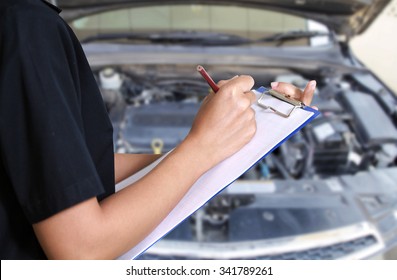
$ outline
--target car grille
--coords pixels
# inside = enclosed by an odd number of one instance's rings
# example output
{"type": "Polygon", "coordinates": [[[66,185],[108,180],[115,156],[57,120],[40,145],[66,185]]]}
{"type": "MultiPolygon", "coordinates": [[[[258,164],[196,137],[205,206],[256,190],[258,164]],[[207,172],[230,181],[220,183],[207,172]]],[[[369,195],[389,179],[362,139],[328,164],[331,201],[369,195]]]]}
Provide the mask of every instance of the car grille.
{"type": "Polygon", "coordinates": [[[354,240],[333,245],[298,252],[281,254],[277,255],[267,256],[256,258],[262,260],[323,260],[336,259],[341,258],[346,256],[360,251],[377,243],[377,241],[374,236],[366,236],[361,238],[354,240]]]}
{"type": "MultiPolygon", "coordinates": [[[[337,259],[345,257],[352,254],[357,253],[378,243],[377,239],[372,235],[368,235],[363,237],[352,240],[331,245],[317,248],[300,251],[292,252],[281,254],[274,255],[258,256],[253,259],[261,260],[324,260],[337,259]]],[[[139,260],[154,260],[158,259],[167,260],[182,260],[193,259],[189,257],[179,256],[163,256],[151,254],[147,253],[148,254],[144,254],[137,258],[139,260]]]]}

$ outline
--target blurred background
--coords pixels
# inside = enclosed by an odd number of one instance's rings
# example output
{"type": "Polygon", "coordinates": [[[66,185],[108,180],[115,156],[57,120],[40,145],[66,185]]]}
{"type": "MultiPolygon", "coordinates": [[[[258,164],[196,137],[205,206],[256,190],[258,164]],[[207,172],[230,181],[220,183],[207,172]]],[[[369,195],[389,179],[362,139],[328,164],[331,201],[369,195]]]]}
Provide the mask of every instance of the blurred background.
{"type": "Polygon", "coordinates": [[[64,9],[61,14],[73,29],[82,43],[108,110],[114,129],[115,151],[121,153],[148,153],[169,151],[181,142],[188,132],[201,102],[208,92],[208,86],[195,70],[197,64],[203,64],[216,81],[244,73],[254,76],[257,86],[267,86],[274,81],[289,82],[303,89],[309,80],[315,79],[318,85],[313,103],[317,105],[322,114],[258,163],[142,255],[142,259],[206,259],[221,258],[254,259],[397,259],[394,248],[397,244],[397,76],[397,39],[393,33],[397,28],[397,0],[318,0],[248,1],[167,1],[51,0],[64,9]]]}
{"type": "MultiPolygon", "coordinates": [[[[370,27],[361,35],[353,39],[351,43],[352,48],[356,56],[366,65],[372,69],[381,80],[396,92],[397,92],[397,36],[395,36],[395,30],[397,30],[397,0],[392,0],[391,2],[370,27]]],[[[384,255],[378,256],[380,258],[396,260],[397,258],[397,248],[392,249],[384,255]]]]}
{"type": "Polygon", "coordinates": [[[352,40],[351,45],[354,52],[361,61],[370,68],[390,87],[397,93],[397,37],[395,33],[397,29],[397,0],[392,0],[391,2],[381,14],[363,34],[358,36],[352,40]]]}

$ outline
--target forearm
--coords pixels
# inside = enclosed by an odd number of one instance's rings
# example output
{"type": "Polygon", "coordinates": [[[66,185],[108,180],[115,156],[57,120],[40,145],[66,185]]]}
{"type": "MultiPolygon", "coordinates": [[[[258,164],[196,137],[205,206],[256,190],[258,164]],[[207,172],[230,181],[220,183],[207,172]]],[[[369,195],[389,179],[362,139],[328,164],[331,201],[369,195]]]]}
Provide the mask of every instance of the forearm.
{"type": "Polygon", "coordinates": [[[112,229],[123,227],[123,231],[116,231],[118,240],[117,247],[116,244],[111,244],[107,251],[114,251],[112,257],[120,255],[120,253],[134,246],[151,232],[169,213],[181,199],[198,178],[206,171],[205,165],[202,160],[198,160],[199,155],[196,155],[188,150],[182,150],[186,147],[181,147],[167,157],[148,175],[143,178],[132,186],[124,189],[101,203],[101,206],[104,212],[111,217],[117,216],[119,220],[109,219],[113,224],[112,229]]]}
{"type": "Polygon", "coordinates": [[[142,169],[158,159],[162,155],[146,154],[115,154],[114,158],[115,160],[115,182],[116,184],[142,169]]]}
{"type": "MultiPolygon", "coordinates": [[[[211,93],[205,99],[197,115],[187,138],[154,169],[139,181],[104,200],[99,204],[95,197],[63,211],[33,226],[39,240],[48,257],[53,258],[97,258],[102,259],[115,258],[134,246],[152,231],[170,212],[199,177],[207,170],[226,158],[230,156],[247,144],[256,132],[255,114],[250,105],[256,100],[254,93],[248,91],[253,87],[253,79],[247,76],[240,76],[224,84],[217,94],[211,93]]],[[[145,157],[143,164],[125,164],[128,160],[128,156],[121,157],[117,156],[116,165],[121,164],[122,168],[118,167],[117,181],[124,178],[149,163],[153,158],[145,157]]]]}
{"type": "Polygon", "coordinates": [[[99,204],[94,200],[90,200],[70,209],[59,213],[45,222],[34,226],[37,235],[47,255],[51,258],[67,258],[78,259],[82,258],[95,259],[110,259],[115,258],[134,246],[152,231],[168,214],[193,184],[210,166],[206,164],[204,159],[200,157],[199,149],[193,150],[186,145],[181,145],[146,176],[134,184],[111,196],[99,204]],[[72,225],[65,230],[64,224],[72,225]],[[84,217],[79,213],[85,213],[84,217]]]}

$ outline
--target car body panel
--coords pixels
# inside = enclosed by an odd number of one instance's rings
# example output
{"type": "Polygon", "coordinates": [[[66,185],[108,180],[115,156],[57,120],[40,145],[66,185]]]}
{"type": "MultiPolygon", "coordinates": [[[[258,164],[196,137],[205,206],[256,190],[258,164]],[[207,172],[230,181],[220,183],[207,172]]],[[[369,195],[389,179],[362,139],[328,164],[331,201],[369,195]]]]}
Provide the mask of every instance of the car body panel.
{"type": "Polygon", "coordinates": [[[208,92],[208,86],[195,70],[197,64],[204,65],[215,81],[244,73],[254,77],[257,87],[276,81],[289,82],[303,89],[310,79],[317,80],[317,88],[313,103],[323,112],[320,116],[183,222],[139,258],[144,259],[355,259],[369,258],[397,246],[397,97],[373,73],[353,56],[347,43],[349,38],[362,32],[390,1],[384,0],[364,1],[191,1],[124,1],[60,1],[54,1],[63,9],[62,16],[70,22],[85,16],[117,9],[171,4],[200,5],[233,5],[282,12],[299,16],[325,24],[330,32],[337,34],[324,45],[277,45],[273,46],[249,45],[210,46],[178,42],[138,42],[93,41],[84,43],[83,47],[102,93],[114,127],[115,150],[119,152],[152,153],[151,142],[160,139],[166,144],[162,152],[167,152],[179,143],[187,133],[202,100],[208,92]],[[387,122],[388,130],[386,134],[379,125],[387,122]],[[367,114],[374,120],[367,122],[367,114]]]}
{"type": "MultiPolygon", "coordinates": [[[[232,1],[189,1],[189,4],[195,5],[200,4],[234,5],[279,11],[280,12],[287,13],[315,20],[328,26],[338,34],[342,34],[348,37],[359,34],[365,30],[370,25],[374,19],[385,7],[389,2],[389,0],[351,0],[347,1],[335,0],[305,0],[301,1],[289,0],[278,1],[270,0],[234,0],[232,1]]],[[[54,2],[64,9],[63,16],[68,20],[101,11],[119,8],[126,6],[137,6],[176,4],[186,4],[186,1],[180,1],[176,0],[170,1],[151,1],[127,0],[111,1],[105,0],[101,1],[89,0],[59,0],[54,2]]]]}

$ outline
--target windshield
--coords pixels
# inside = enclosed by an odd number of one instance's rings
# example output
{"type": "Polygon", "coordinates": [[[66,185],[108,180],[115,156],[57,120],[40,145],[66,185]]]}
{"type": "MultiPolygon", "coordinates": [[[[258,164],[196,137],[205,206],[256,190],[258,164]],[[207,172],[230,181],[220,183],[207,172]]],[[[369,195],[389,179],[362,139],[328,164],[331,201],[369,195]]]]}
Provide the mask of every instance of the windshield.
{"type": "MultiPolygon", "coordinates": [[[[161,5],[155,6],[126,8],[99,13],[74,20],[71,25],[80,40],[90,41],[94,38],[102,39],[122,39],[122,33],[131,38],[128,34],[135,34],[134,38],[137,38],[136,34],[167,34],[168,38],[174,34],[190,32],[194,33],[195,39],[200,33],[200,38],[212,34],[223,34],[232,35],[233,41],[237,38],[242,38],[253,41],[262,38],[271,38],[271,35],[295,32],[309,32],[313,31],[328,32],[325,26],[303,18],[277,12],[265,10],[226,5],[161,5]]],[[[306,36],[290,38],[281,45],[313,45],[313,40],[321,40],[327,44],[327,38],[314,38],[314,36],[306,36]]],[[[261,43],[280,45],[279,41],[265,40],[261,43]]]]}

